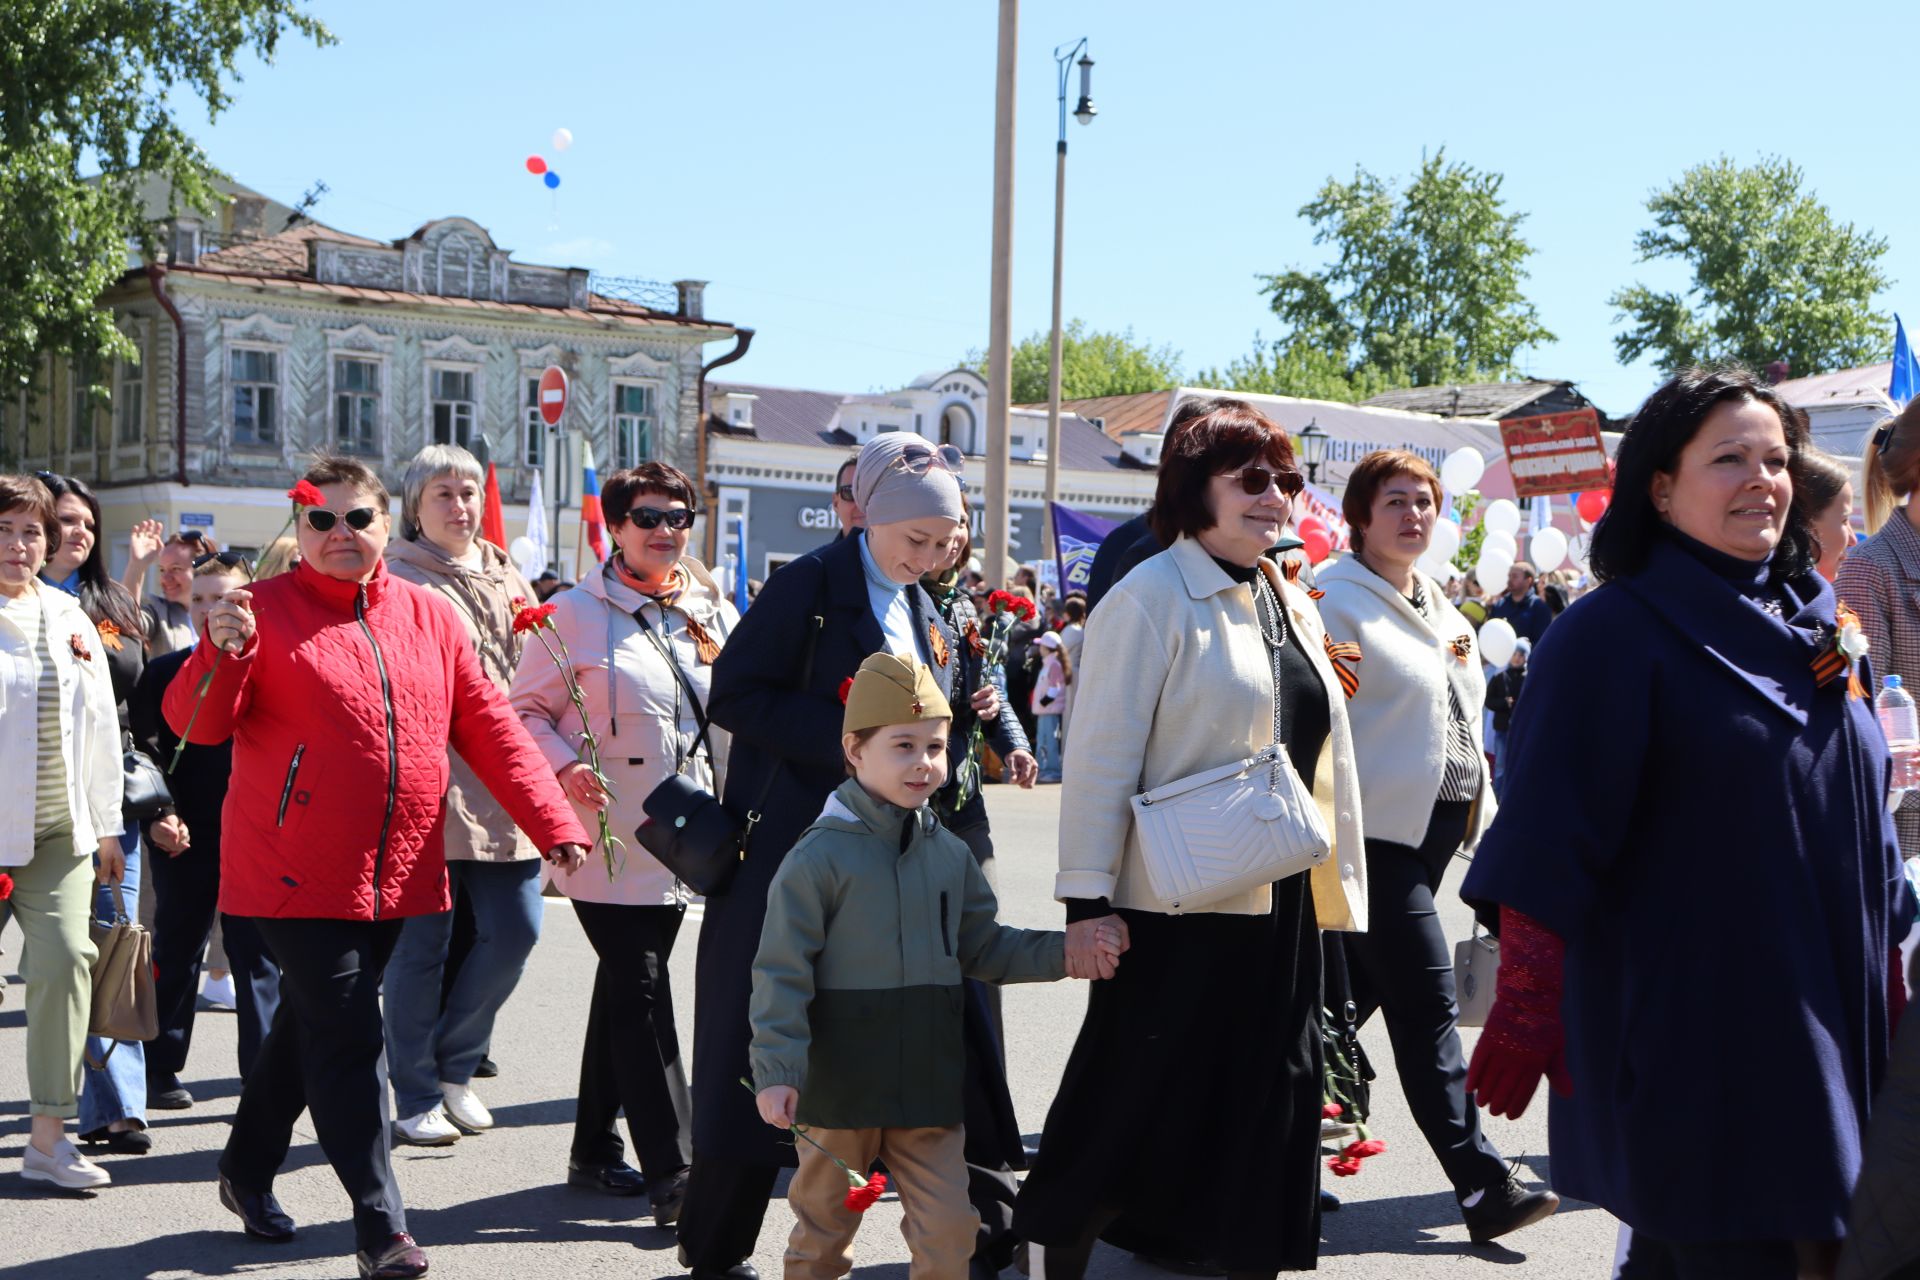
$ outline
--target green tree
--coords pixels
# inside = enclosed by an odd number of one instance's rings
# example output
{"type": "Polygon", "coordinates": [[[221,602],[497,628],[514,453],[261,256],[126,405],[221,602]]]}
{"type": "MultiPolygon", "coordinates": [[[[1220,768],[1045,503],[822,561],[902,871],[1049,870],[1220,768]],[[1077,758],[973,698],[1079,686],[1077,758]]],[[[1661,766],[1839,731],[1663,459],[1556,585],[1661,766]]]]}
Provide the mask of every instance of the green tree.
{"type": "Polygon", "coordinates": [[[1314,244],[1334,247],[1334,261],[1314,271],[1294,270],[1261,278],[1273,312],[1291,328],[1279,345],[1287,360],[1311,370],[1314,350],[1323,351],[1358,385],[1406,386],[1510,375],[1519,349],[1554,339],[1520,289],[1532,247],[1518,234],[1525,215],[1506,211],[1501,194],[1504,177],[1447,161],[1443,150],[1424,162],[1404,191],[1359,167],[1350,183],[1330,179],[1298,214],[1314,223],[1314,244]]]}
{"type": "Polygon", "coordinates": [[[241,79],[236,61],[247,50],[270,62],[282,32],[290,28],[324,46],[334,37],[295,0],[8,0],[0,6],[0,373],[10,384],[29,376],[42,352],[65,353],[107,369],[110,357],[136,358],[96,299],[129,265],[130,249],[151,260],[157,250],[139,194],[143,174],[170,186],[175,211],[213,209],[218,172],[177,121],[174,106],[183,89],[204,101],[210,120],[230,103],[229,82],[241,79]],[[92,179],[82,177],[82,165],[99,170],[92,179]]]}
{"type": "Polygon", "coordinates": [[[1224,368],[1209,368],[1196,375],[1195,384],[1215,390],[1288,396],[1342,402],[1357,402],[1391,386],[1372,365],[1350,370],[1344,358],[1327,345],[1296,335],[1290,343],[1267,342],[1256,332],[1250,353],[1234,359],[1224,368]]]}
{"type": "MultiPolygon", "coordinates": [[[[1131,327],[1122,333],[1088,330],[1083,320],[1075,318],[1062,328],[1062,399],[1082,399],[1168,389],[1181,380],[1181,354],[1169,346],[1153,347],[1136,339],[1131,327]]],[[[1016,343],[1011,354],[1012,401],[1017,404],[1046,403],[1049,393],[1050,331],[1040,331],[1016,343]]],[[[984,351],[971,350],[963,363],[985,377],[988,368],[984,351]]]]}
{"type": "Polygon", "coordinates": [[[1788,160],[1770,156],[1745,169],[1724,157],[1688,170],[1673,186],[1654,192],[1646,203],[1654,224],[1634,238],[1639,262],[1674,259],[1687,264],[1693,278],[1685,292],[1659,291],[1638,283],[1617,291],[1609,300],[1631,327],[1613,339],[1622,364],[1651,354],[1664,372],[1708,362],[1739,361],[1756,368],[1783,358],[1799,376],[1885,359],[1890,345],[1890,317],[1872,309],[1872,299],[1891,282],[1878,263],[1888,249],[1886,238],[1841,222],[1805,186],[1804,172],[1788,160]]]}

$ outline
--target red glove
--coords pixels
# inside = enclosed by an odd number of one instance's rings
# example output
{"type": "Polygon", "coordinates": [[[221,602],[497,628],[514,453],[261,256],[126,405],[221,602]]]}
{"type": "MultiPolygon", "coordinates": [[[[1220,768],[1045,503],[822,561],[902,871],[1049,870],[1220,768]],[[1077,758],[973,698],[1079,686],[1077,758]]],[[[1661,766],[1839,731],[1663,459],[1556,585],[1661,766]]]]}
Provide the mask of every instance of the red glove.
{"type": "Polygon", "coordinates": [[[1572,1081],[1566,1069],[1560,1007],[1565,942],[1541,924],[1509,907],[1501,906],[1500,959],[1495,1000],[1469,1066],[1465,1087],[1490,1113],[1517,1119],[1524,1113],[1544,1074],[1562,1096],[1572,1096],[1572,1081]]]}

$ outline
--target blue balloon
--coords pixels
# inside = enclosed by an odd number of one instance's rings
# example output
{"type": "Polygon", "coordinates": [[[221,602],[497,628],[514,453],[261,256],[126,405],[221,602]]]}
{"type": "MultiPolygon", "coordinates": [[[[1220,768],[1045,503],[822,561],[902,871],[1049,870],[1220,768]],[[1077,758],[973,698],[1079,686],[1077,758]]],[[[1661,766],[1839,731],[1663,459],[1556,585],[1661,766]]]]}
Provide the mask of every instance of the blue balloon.
{"type": "Polygon", "coordinates": [[[556,189],[560,184],[560,176],[556,173],[550,170],[544,174],[543,179],[544,185],[550,189],[556,189]]]}

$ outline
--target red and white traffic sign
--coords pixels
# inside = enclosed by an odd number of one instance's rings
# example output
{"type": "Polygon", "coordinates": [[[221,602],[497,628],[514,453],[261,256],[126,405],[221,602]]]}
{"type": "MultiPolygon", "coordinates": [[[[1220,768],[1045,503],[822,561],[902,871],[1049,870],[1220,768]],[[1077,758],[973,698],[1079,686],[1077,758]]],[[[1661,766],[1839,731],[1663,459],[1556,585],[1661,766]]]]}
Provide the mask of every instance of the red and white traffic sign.
{"type": "Polygon", "coordinates": [[[564,413],[568,396],[569,384],[566,373],[559,367],[550,365],[543,371],[538,386],[539,408],[544,421],[550,428],[558,425],[564,413]]]}

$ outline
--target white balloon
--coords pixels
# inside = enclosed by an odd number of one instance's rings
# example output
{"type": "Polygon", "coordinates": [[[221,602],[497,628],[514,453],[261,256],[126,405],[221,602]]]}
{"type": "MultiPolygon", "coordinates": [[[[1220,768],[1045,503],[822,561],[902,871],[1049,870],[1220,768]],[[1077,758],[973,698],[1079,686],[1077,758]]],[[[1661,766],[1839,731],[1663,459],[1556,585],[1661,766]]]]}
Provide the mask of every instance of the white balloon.
{"type": "Polygon", "coordinates": [[[1464,447],[1454,451],[1444,460],[1440,470],[1441,483],[1449,492],[1457,494],[1471,490],[1483,476],[1486,465],[1485,460],[1477,450],[1471,447],[1464,447]]]}
{"type": "Polygon", "coordinates": [[[564,152],[570,148],[573,142],[573,136],[570,130],[564,127],[555,130],[551,140],[554,150],[564,152]]]}
{"type": "Polygon", "coordinates": [[[1536,570],[1542,574],[1557,569],[1566,558],[1568,547],[1566,535],[1558,528],[1548,527],[1535,534],[1530,542],[1531,558],[1536,570]]]}
{"type": "Polygon", "coordinates": [[[1513,557],[1496,546],[1483,546],[1476,568],[1476,575],[1483,589],[1493,593],[1504,589],[1508,573],[1513,563],[1513,557]]]}
{"type": "Polygon", "coordinates": [[[1487,664],[1500,668],[1506,667],[1514,652],[1517,639],[1516,633],[1510,623],[1503,619],[1493,618],[1484,623],[1479,631],[1479,642],[1483,659],[1487,664]]]}
{"type": "Polygon", "coordinates": [[[1451,562],[1449,557],[1437,555],[1437,548],[1430,548],[1428,553],[1420,558],[1415,567],[1444,586],[1451,578],[1461,576],[1457,567],[1451,562]]]}
{"type": "Polygon", "coordinates": [[[509,554],[516,565],[523,565],[533,558],[536,553],[536,548],[531,539],[523,535],[512,540],[509,549],[509,554]]]}
{"type": "Polygon", "coordinates": [[[1511,535],[1516,535],[1521,525],[1521,514],[1518,507],[1510,500],[1502,498],[1495,500],[1488,505],[1483,517],[1483,522],[1490,531],[1502,532],[1511,535]]]}
{"type": "Polygon", "coordinates": [[[1576,536],[1568,542],[1566,554],[1567,561],[1583,573],[1588,572],[1590,565],[1591,535],[1583,533],[1576,536]]]}
{"type": "Polygon", "coordinates": [[[1461,533],[1460,526],[1451,520],[1441,519],[1435,522],[1429,550],[1430,554],[1443,561],[1450,560],[1460,547],[1461,541],[1461,533]]]}
{"type": "Polygon", "coordinates": [[[1519,553],[1517,540],[1512,534],[1491,529],[1486,534],[1483,541],[1483,549],[1487,547],[1499,547],[1509,559],[1518,559],[1519,553]]]}

